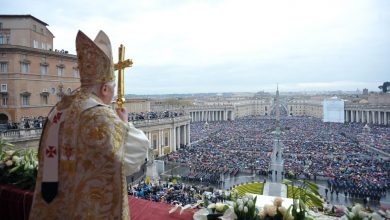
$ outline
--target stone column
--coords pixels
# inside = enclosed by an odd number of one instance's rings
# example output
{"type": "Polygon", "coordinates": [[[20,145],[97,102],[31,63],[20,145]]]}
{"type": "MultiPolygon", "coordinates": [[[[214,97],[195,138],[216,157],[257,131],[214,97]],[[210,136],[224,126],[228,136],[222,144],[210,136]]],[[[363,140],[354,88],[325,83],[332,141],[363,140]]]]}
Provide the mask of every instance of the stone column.
{"type": "MultiPolygon", "coordinates": [[[[344,122],[347,122],[347,113],[346,115],[347,110],[344,110],[344,122]]],[[[289,113],[288,114],[289,116],[289,113]]]]}
{"type": "Polygon", "coordinates": [[[187,124],[187,137],[186,135],[187,139],[187,145],[190,146],[191,145],[190,138],[190,124],[187,124]]]}
{"type": "Polygon", "coordinates": [[[186,145],[187,144],[186,141],[187,140],[186,136],[187,134],[186,129],[186,125],[184,125],[183,128],[183,144],[186,145]]]}
{"type": "Polygon", "coordinates": [[[351,110],[351,122],[353,122],[353,110],[351,110]]]}
{"type": "Polygon", "coordinates": [[[162,134],[160,133],[163,131],[159,130],[158,129],[157,142],[158,155],[161,156],[161,138],[162,134]]]}
{"type": "Polygon", "coordinates": [[[176,135],[177,139],[176,137],[176,143],[177,149],[180,149],[180,126],[177,126],[176,129],[176,135]]]}
{"type": "Polygon", "coordinates": [[[388,124],[387,113],[385,110],[384,115],[384,125],[387,125],[388,124]]]}
{"type": "Polygon", "coordinates": [[[170,131],[170,148],[172,152],[175,152],[176,150],[176,141],[175,128],[171,128],[170,131]]]}

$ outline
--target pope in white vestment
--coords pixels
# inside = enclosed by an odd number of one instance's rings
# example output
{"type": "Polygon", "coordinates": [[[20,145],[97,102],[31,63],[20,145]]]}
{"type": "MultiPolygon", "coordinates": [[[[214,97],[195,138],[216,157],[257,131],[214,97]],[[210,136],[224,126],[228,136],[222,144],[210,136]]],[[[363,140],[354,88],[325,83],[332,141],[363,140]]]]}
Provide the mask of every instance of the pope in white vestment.
{"type": "Polygon", "coordinates": [[[64,97],[50,112],[42,134],[39,150],[39,167],[33,202],[29,218],[36,219],[130,219],[127,192],[126,176],[138,171],[147,157],[147,151],[150,144],[143,132],[126,121],[107,105],[107,97],[101,94],[99,89],[112,89],[109,84],[115,80],[113,68],[111,46],[108,38],[103,32],[99,33],[95,41],[91,41],[86,35],[79,31],[76,40],[76,44],[80,74],[81,88],[72,95],[64,97]],[[98,88],[97,92],[92,88],[98,88]]]}

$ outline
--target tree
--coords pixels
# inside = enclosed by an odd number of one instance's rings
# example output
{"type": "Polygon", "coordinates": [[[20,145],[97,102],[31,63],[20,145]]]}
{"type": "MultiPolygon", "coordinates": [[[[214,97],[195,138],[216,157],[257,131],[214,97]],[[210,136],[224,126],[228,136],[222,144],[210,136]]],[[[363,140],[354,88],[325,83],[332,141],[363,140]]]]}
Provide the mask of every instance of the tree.
{"type": "Polygon", "coordinates": [[[381,84],[378,88],[381,90],[382,90],[383,93],[387,93],[389,90],[388,89],[390,86],[390,82],[384,82],[382,86],[381,84]]]}

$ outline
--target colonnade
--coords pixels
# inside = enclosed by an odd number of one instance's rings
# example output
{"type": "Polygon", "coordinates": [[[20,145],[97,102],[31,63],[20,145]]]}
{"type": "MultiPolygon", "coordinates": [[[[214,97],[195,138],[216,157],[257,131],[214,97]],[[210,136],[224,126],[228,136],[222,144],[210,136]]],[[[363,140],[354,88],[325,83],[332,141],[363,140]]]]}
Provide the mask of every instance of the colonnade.
{"type": "Polygon", "coordinates": [[[229,110],[191,110],[189,113],[191,117],[191,122],[206,121],[221,121],[234,120],[233,111],[229,110]]]}
{"type": "Polygon", "coordinates": [[[368,110],[362,109],[364,110],[352,109],[347,109],[349,110],[345,110],[345,121],[348,122],[355,122],[373,124],[385,125],[389,125],[390,113],[390,109],[376,110],[370,109],[372,110],[368,110]]]}
{"type": "Polygon", "coordinates": [[[181,124],[175,125],[171,128],[163,127],[157,129],[159,130],[147,131],[145,132],[146,136],[147,136],[151,143],[151,147],[156,151],[157,151],[159,156],[165,155],[165,154],[176,151],[182,147],[186,145],[190,145],[190,123],[186,124],[181,124]],[[168,152],[163,149],[169,149],[168,152]]]}

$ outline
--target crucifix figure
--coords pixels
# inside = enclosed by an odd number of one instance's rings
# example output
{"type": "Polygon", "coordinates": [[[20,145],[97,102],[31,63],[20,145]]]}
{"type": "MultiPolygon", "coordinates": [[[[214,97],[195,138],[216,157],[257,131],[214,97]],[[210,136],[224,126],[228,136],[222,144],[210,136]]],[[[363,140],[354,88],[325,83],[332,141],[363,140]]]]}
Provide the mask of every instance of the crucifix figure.
{"type": "Polygon", "coordinates": [[[121,44],[119,48],[119,55],[118,57],[119,59],[118,63],[114,64],[114,70],[118,70],[118,83],[117,102],[118,108],[122,108],[124,101],[125,103],[124,92],[124,69],[127,67],[131,67],[133,63],[131,59],[129,59],[125,60],[124,55],[125,57],[125,47],[121,44]]]}

